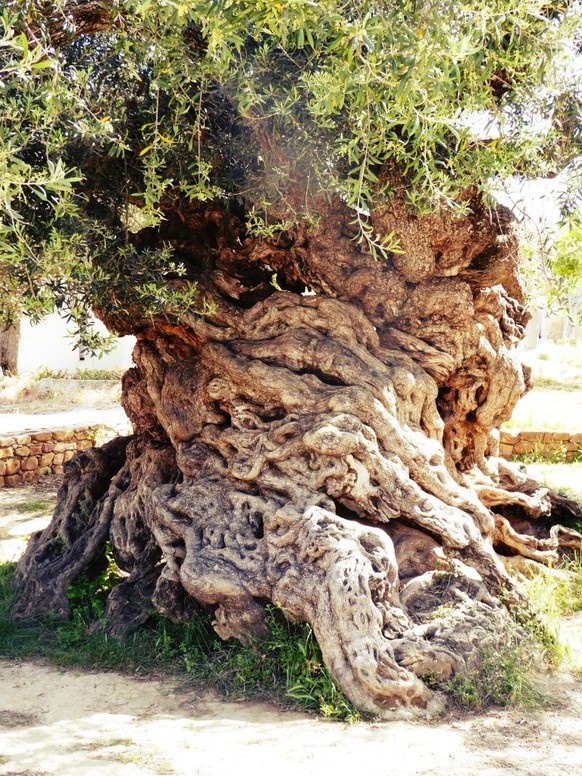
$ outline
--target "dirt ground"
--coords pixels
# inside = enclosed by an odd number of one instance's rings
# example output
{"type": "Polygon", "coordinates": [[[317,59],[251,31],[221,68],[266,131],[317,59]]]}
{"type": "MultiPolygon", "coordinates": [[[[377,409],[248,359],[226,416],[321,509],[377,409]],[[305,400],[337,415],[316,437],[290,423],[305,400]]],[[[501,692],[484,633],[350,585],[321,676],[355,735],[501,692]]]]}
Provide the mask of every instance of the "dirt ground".
{"type": "Polygon", "coordinates": [[[15,377],[5,376],[0,378],[0,412],[13,414],[24,413],[38,413],[63,412],[80,407],[98,409],[109,409],[119,406],[121,391],[121,379],[94,380],[41,378],[37,380],[33,376],[15,377]]]}
{"type": "MultiPolygon", "coordinates": [[[[550,674],[543,679],[545,692],[556,704],[536,710],[493,710],[481,715],[454,714],[432,723],[411,720],[347,725],[327,721],[305,714],[282,711],[270,705],[222,699],[212,694],[198,692],[167,680],[147,679],[113,673],[65,670],[33,661],[0,660],[0,776],[86,776],[133,776],[139,774],[174,774],[178,776],[225,776],[232,773],[247,774],[275,773],[279,776],[349,775],[370,769],[378,776],[466,776],[473,773],[482,776],[554,776],[582,774],[582,682],[567,674],[550,674]]],[[[45,524],[53,506],[59,478],[45,478],[27,487],[0,491],[0,560],[15,559],[22,553],[25,537],[45,524]]],[[[582,649],[582,618],[568,624],[573,647],[582,649]]]]}

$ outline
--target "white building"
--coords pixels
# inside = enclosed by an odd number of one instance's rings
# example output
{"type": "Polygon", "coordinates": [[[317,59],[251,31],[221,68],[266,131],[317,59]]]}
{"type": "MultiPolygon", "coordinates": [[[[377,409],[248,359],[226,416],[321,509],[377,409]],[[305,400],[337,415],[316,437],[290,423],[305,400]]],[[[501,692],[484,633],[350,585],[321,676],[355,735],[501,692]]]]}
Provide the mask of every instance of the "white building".
{"type": "MultiPolygon", "coordinates": [[[[35,372],[45,368],[54,372],[59,371],[75,372],[83,370],[117,370],[129,368],[132,364],[131,354],[135,343],[135,338],[128,336],[119,338],[115,349],[110,353],[95,357],[74,348],[74,341],[70,338],[68,324],[58,314],[52,314],[37,324],[33,324],[26,317],[20,321],[20,336],[17,357],[17,370],[19,374],[35,372]]],[[[106,329],[98,320],[94,326],[99,333],[106,333],[106,329]]]]}

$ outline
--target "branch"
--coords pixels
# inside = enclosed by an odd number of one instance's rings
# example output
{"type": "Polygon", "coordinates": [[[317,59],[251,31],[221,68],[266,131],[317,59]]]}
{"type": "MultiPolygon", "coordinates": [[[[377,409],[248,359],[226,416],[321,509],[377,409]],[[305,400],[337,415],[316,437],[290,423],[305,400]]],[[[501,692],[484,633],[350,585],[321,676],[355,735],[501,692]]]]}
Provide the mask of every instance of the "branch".
{"type": "MultiPolygon", "coordinates": [[[[47,42],[55,48],[59,48],[69,43],[81,35],[89,35],[109,30],[118,25],[121,18],[120,7],[118,0],[71,0],[61,7],[55,7],[55,3],[45,0],[32,0],[25,12],[24,26],[26,34],[30,41],[41,42],[47,42]]],[[[9,4],[18,9],[22,9],[18,0],[14,0],[9,4]]]]}

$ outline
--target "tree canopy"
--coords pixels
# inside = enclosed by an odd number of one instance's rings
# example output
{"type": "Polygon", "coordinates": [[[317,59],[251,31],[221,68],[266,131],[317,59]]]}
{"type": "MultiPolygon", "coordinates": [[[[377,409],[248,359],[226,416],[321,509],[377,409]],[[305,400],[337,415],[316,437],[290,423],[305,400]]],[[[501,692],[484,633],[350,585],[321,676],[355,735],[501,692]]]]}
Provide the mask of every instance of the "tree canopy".
{"type": "Polygon", "coordinates": [[[7,2],[0,20],[0,280],[4,317],[17,317],[22,310],[36,317],[55,307],[73,319],[85,346],[98,344],[86,328],[89,308],[122,310],[138,305],[146,314],[177,314],[192,307],[196,286],[167,282],[187,272],[179,256],[166,245],[143,251],[133,235],[160,222],[171,202],[220,200],[245,213],[247,233],[271,237],[296,222],[316,223],[323,203],[335,198],[352,212],[354,240],[378,259],[403,249],[396,234],[374,226],[373,209],[401,193],[414,212],[449,211],[460,216],[469,210],[471,192],[487,193],[497,175],[552,175],[577,154],[578,98],[569,63],[575,53],[579,11],[576,4],[543,0],[421,1],[265,0],[162,0],[7,2]]]}

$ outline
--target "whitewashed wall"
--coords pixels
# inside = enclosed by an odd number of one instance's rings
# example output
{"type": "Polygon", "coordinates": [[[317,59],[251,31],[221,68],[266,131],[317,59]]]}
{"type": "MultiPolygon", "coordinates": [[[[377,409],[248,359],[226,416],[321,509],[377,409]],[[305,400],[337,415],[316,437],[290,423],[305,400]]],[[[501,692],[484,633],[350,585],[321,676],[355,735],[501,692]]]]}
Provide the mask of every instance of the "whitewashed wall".
{"type": "Polygon", "coordinates": [[[549,341],[558,342],[562,340],[573,340],[578,342],[582,342],[582,326],[575,327],[568,323],[566,319],[556,315],[549,315],[540,310],[532,310],[532,317],[526,328],[526,345],[528,349],[535,350],[541,342],[549,341]]]}
{"type": "MultiPolygon", "coordinates": [[[[132,365],[131,355],[136,338],[127,336],[120,338],[114,351],[97,358],[85,354],[85,358],[80,358],[79,349],[73,350],[73,341],[67,336],[68,330],[66,322],[55,313],[34,326],[27,318],[21,321],[20,341],[18,355],[18,373],[34,372],[44,368],[55,370],[77,371],[86,369],[101,370],[126,369],[132,365]]],[[[105,333],[105,328],[100,322],[96,322],[97,331],[105,333]]]]}

